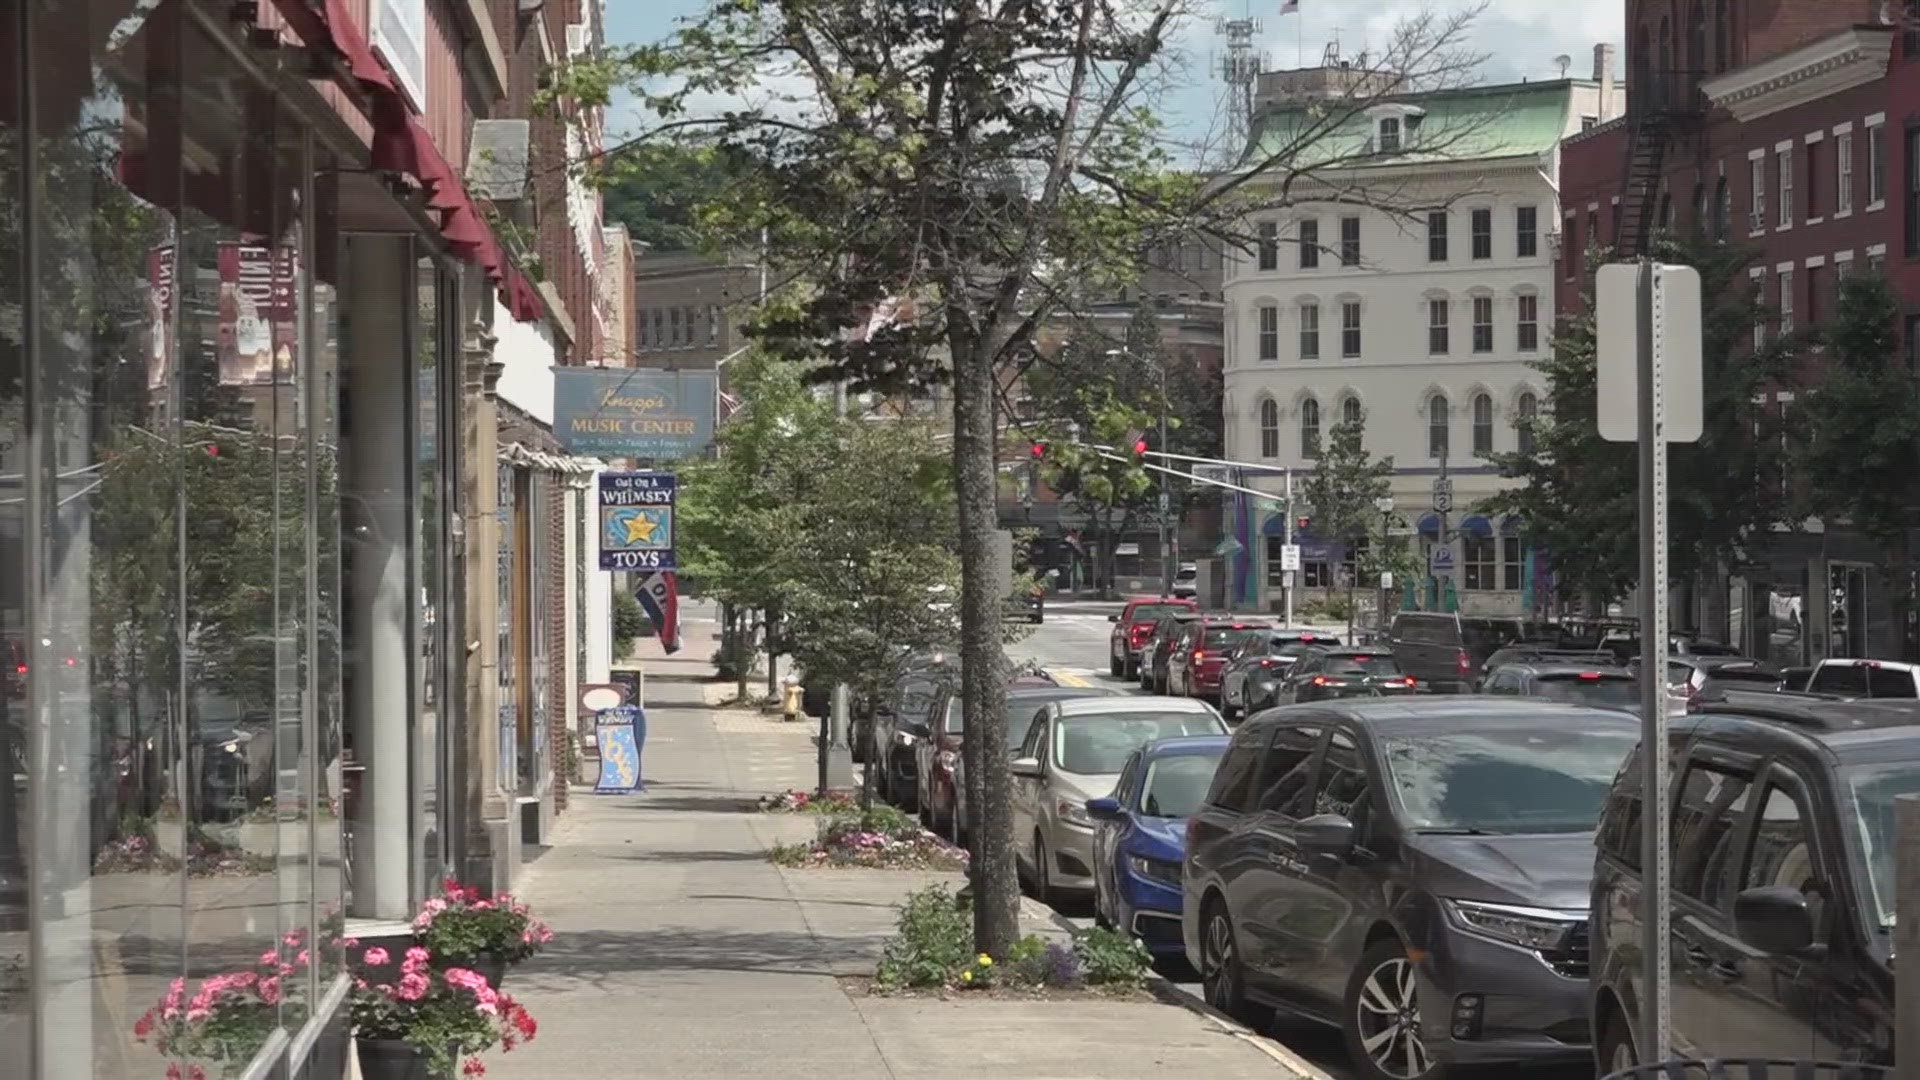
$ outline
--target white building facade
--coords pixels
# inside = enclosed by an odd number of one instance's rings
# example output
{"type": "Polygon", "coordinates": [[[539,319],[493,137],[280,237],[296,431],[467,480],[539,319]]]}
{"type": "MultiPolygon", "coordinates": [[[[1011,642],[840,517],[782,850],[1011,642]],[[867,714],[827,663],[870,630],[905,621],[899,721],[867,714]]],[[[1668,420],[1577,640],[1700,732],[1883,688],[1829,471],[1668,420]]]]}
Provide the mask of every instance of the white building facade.
{"type": "MultiPolygon", "coordinates": [[[[1314,468],[1322,444],[1342,421],[1360,421],[1370,458],[1392,458],[1395,526],[1418,544],[1428,580],[1399,583],[1400,602],[1486,613],[1519,613],[1533,604],[1538,562],[1514,521],[1494,520],[1474,509],[1504,484],[1489,456],[1528,448],[1522,420],[1539,412],[1547,388],[1536,368],[1553,341],[1559,140],[1623,111],[1624,95],[1603,72],[1597,81],[1559,80],[1382,98],[1336,133],[1346,141],[1333,168],[1295,185],[1287,206],[1255,213],[1246,231],[1259,240],[1252,254],[1238,254],[1226,277],[1225,434],[1227,457],[1264,466],[1247,474],[1249,486],[1281,495],[1287,468],[1299,479],[1314,468]],[[1436,497],[1436,488],[1451,485],[1451,500],[1436,497]]],[[[1353,570],[1344,546],[1313,536],[1310,507],[1243,499],[1234,527],[1242,550],[1232,598],[1241,606],[1276,607],[1282,595],[1281,549],[1288,517],[1308,518],[1297,585],[1308,590],[1342,585],[1353,570]]],[[[1309,99],[1283,97],[1256,118],[1256,141],[1276,127],[1283,133],[1309,99]]]]}

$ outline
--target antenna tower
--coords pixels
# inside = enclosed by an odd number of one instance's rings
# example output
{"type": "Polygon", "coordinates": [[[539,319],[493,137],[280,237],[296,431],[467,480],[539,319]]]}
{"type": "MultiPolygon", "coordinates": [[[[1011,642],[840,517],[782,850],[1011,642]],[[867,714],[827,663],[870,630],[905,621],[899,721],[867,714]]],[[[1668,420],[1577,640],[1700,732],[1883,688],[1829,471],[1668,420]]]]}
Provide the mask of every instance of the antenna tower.
{"type": "Polygon", "coordinates": [[[1216,34],[1226,39],[1226,51],[1220,58],[1217,74],[1225,85],[1223,104],[1227,116],[1229,144],[1237,155],[1251,136],[1251,120],[1256,88],[1260,73],[1267,68],[1268,53],[1253,46],[1263,28],[1260,20],[1249,17],[1237,19],[1220,19],[1216,24],[1216,34]]]}

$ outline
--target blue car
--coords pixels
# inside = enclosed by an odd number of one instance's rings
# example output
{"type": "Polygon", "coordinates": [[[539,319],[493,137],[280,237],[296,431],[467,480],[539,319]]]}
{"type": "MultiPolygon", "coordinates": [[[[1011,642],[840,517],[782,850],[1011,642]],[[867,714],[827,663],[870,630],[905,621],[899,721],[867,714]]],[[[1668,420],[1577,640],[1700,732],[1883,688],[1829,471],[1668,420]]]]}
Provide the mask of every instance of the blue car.
{"type": "Polygon", "coordinates": [[[1096,918],[1103,925],[1123,928],[1143,942],[1156,958],[1176,958],[1184,956],[1181,922],[1186,819],[1203,803],[1218,763],[1231,741],[1229,735],[1168,738],[1151,743],[1130,754],[1113,795],[1088,801],[1085,808],[1096,823],[1093,845],[1096,918]]]}

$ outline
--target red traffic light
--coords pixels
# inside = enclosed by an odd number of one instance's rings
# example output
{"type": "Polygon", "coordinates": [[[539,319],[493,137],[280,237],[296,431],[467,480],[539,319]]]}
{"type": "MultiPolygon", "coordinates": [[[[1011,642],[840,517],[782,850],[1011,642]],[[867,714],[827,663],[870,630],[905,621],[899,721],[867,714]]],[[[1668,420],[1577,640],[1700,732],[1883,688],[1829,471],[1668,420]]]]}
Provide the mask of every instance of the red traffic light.
{"type": "Polygon", "coordinates": [[[1133,447],[1135,455],[1140,456],[1144,456],[1148,449],[1148,445],[1145,439],[1135,440],[1133,447]]]}
{"type": "Polygon", "coordinates": [[[1041,442],[1036,442],[1031,445],[1030,450],[1031,456],[1035,459],[1039,459],[1044,457],[1046,449],[1046,444],[1041,442]]]}
{"type": "Polygon", "coordinates": [[[1301,516],[1297,518],[1296,524],[1297,530],[1304,531],[1310,527],[1311,521],[1310,516],[1301,516]]]}

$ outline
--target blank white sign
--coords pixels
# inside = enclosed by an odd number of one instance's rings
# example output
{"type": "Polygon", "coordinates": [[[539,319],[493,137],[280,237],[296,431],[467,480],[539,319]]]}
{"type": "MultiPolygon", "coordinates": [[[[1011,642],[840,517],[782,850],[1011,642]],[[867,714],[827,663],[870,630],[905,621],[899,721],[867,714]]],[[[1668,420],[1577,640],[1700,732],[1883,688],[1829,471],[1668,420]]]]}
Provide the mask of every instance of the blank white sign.
{"type": "MultiPolygon", "coordinates": [[[[1702,322],[1701,282],[1698,272],[1690,266],[1655,265],[1654,272],[1654,342],[1663,369],[1664,431],[1666,442],[1692,443],[1701,439],[1703,425],[1702,322]]],[[[1599,434],[1611,442],[1638,442],[1639,432],[1639,339],[1638,264],[1620,263],[1600,267],[1596,285],[1597,410],[1599,434]]]]}

